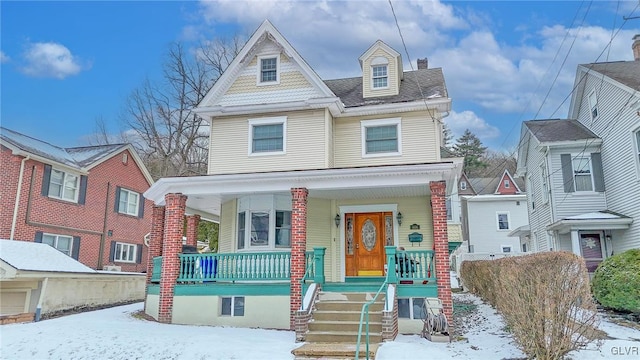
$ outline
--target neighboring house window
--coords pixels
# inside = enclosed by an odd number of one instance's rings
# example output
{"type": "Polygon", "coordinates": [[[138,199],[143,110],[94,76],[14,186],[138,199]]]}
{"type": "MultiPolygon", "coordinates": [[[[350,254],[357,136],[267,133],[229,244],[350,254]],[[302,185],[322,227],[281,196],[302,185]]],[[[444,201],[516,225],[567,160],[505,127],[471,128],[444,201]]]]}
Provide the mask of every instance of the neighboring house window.
{"type": "Polygon", "coordinates": [[[548,201],[549,194],[548,181],[547,173],[545,164],[544,163],[540,165],[541,182],[542,194],[543,203],[547,203],[548,201]]]}
{"type": "Polygon", "coordinates": [[[47,244],[55,248],[68,256],[72,256],[72,249],[73,239],[71,236],[67,236],[50,234],[42,234],[42,243],[47,244]]]}
{"type": "Polygon", "coordinates": [[[425,319],[426,315],[424,307],[424,298],[397,298],[398,312],[398,318],[417,319],[425,319]]]}
{"type": "Polygon", "coordinates": [[[509,246],[501,246],[501,249],[502,253],[511,253],[512,251],[512,246],[508,245],[509,246]]]}
{"type": "Polygon", "coordinates": [[[522,252],[527,252],[527,245],[528,244],[524,243],[522,245],[522,252]]]}
{"type": "Polygon", "coordinates": [[[597,101],[597,97],[595,91],[593,91],[589,96],[589,103],[591,112],[591,116],[592,120],[596,118],[598,115],[598,110],[597,105],[598,105],[597,101]]]}
{"type": "Polygon", "coordinates": [[[637,164],[637,170],[640,177],[640,129],[636,129],[633,134],[635,147],[635,151],[637,164]]]}
{"type": "Polygon", "coordinates": [[[267,56],[263,56],[258,58],[259,68],[259,78],[258,85],[265,84],[275,84],[279,83],[279,55],[271,55],[267,56]]]}
{"type": "Polygon", "coordinates": [[[466,190],[467,188],[467,182],[463,180],[464,181],[460,181],[460,190],[466,190]]]}
{"type": "Polygon", "coordinates": [[[497,226],[498,230],[508,230],[510,229],[509,224],[509,215],[508,211],[503,213],[497,213],[497,226]]]}
{"type": "Polygon", "coordinates": [[[372,80],[373,88],[375,89],[388,87],[388,78],[387,73],[388,65],[376,65],[372,67],[372,80]]]}
{"type": "Polygon", "coordinates": [[[234,296],[230,297],[221,297],[221,315],[224,316],[232,316],[230,317],[244,316],[245,304],[245,298],[241,296],[234,296]]]}
{"type": "Polygon", "coordinates": [[[249,121],[249,155],[280,154],[284,154],[286,151],[286,117],[277,117],[273,118],[251,119],[249,121]]]}
{"type": "Polygon", "coordinates": [[[530,173],[527,177],[527,183],[528,181],[527,188],[527,193],[531,195],[529,196],[528,197],[528,201],[531,205],[532,212],[533,211],[535,211],[535,193],[532,179],[530,173]]]}
{"type": "Polygon", "coordinates": [[[244,197],[239,200],[239,207],[237,229],[237,245],[238,249],[267,249],[282,248],[289,249],[291,246],[291,201],[289,196],[274,196],[268,195],[266,196],[250,196],[244,197]]]}
{"type": "Polygon", "coordinates": [[[591,174],[592,174],[589,157],[577,157],[572,159],[575,187],[575,191],[592,191],[593,189],[592,177],[591,174]]]}
{"type": "Polygon", "coordinates": [[[450,221],[452,220],[452,202],[451,198],[447,198],[446,201],[446,202],[447,220],[450,221]]]}
{"type": "Polygon", "coordinates": [[[78,198],[79,182],[79,176],[58,170],[52,168],[49,186],[49,196],[52,197],[70,201],[77,202],[78,198]]]}
{"type": "Polygon", "coordinates": [[[510,181],[506,179],[504,181],[504,187],[506,188],[510,188],[510,181]]]}
{"type": "Polygon", "coordinates": [[[122,243],[120,242],[116,242],[114,256],[114,261],[121,262],[125,262],[136,263],[136,256],[137,246],[133,244],[122,243]]]}
{"type": "Polygon", "coordinates": [[[393,118],[391,119],[369,120],[361,120],[362,146],[362,157],[368,157],[396,155],[401,155],[401,118],[393,118]]]}
{"type": "Polygon", "coordinates": [[[119,193],[118,212],[124,214],[138,216],[139,211],[140,199],[139,193],[128,190],[120,187],[119,193]]]}

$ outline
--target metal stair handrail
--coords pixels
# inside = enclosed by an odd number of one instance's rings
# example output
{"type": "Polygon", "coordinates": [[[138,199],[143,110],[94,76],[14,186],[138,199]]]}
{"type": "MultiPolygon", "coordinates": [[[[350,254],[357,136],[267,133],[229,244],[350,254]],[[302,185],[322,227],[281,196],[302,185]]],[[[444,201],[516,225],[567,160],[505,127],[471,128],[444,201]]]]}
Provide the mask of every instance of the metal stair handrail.
{"type": "Polygon", "coordinates": [[[387,277],[373,298],[373,299],[363,304],[362,310],[361,310],[356,349],[355,359],[358,360],[359,356],[361,342],[362,330],[364,319],[365,311],[367,316],[366,319],[366,359],[369,360],[369,346],[370,342],[369,337],[369,309],[370,305],[374,304],[378,297],[387,286],[388,284],[388,277],[387,277]]]}

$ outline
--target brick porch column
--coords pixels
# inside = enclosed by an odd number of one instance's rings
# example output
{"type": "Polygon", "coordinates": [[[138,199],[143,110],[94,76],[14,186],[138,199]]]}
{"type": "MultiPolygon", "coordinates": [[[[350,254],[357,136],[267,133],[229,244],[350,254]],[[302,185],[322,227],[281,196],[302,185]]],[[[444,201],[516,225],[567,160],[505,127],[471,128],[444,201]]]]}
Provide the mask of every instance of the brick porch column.
{"type": "Polygon", "coordinates": [[[165,207],[163,206],[153,205],[152,219],[147,266],[146,283],[149,284],[150,282],[153,270],[153,257],[161,256],[162,252],[164,228],[165,214],[165,207]]]}
{"type": "Polygon", "coordinates": [[[433,232],[435,256],[436,277],[438,290],[438,298],[442,301],[444,312],[449,324],[451,333],[453,326],[453,308],[450,278],[450,269],[448,247],[447,220],[446,209],[446,181],[434,181],[430,182],[432,214],[433,222],[433,232]]]}
{"type": "Polygon", "coordinates": [[[176,281],[179,274],[180,266],[178,254],[182,252],[182,245],[184,218],[187,197],[179,193],[165,194],[165,200],[166,206],[165,213],[164,234],[162,252],[163,257],[162,262],[162,270],[160,284],[160,299],[158,321],[164,323],[171,323],[172,319],[173,298],[176,281]]]}
{"type": "Polygon", "coordinates": [[[197,246],[197,237],[198,225],[200,221],[201,215],[192,215],[187,217],[186,242],[186,245],[197,246]]]}
{"type": "Polygon", "coordinates": [[[307,210],[307,204],[308,190],[305,188],[291,188],[292,198],[292,213],[291,226],[292,230],[291,239],[291,267],[290,314],[290,329],[295,331],[295,319],[297,312],[301,307],[302,295],[301,281],[305,271],[306,234],[307,210]]]}

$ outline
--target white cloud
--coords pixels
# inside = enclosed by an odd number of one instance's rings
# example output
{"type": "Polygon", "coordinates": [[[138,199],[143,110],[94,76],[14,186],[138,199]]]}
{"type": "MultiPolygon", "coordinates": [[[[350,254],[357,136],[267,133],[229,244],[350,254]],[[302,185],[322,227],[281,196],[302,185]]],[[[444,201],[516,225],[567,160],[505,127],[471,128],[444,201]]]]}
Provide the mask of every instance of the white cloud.
{"type": "Polygon", "coordinates": [[[50,77],[59,79],[63,79],[69,76],[77,74],[84,69],[79,59],[73,55],[69,49],[61,44],[51,42],[41,43],[29,43],[23,55],[26,63],[22,68],[22,72],[30,76],[39,77],[50,77]]]}
{"type": "Polygon", "coordinates": [[[477,136],[483,143],[487,143],[494,139],[498,138],[500,135],[500,130],[483,119],[479,117],[473,112],[468,110],[460,112],[451,111],[449,116],[444,119],[445,123],[451,131],[453,136],[453,142],[458,138],[468,129],[477,136]]]}
{"type": "Polygon", "coordinates": [[[0,63],[5,63],[10,61],[10,57],[6,55],[3,51],[0,51],[0,63]]]}

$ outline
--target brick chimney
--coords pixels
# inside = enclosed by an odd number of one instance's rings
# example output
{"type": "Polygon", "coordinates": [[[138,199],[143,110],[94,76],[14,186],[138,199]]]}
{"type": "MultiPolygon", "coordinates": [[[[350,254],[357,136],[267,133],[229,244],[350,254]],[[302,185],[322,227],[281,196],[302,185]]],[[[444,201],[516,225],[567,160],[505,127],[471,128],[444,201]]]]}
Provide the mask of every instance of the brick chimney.
{"type": "MultiPolygon", "coordinates": [[[[420,69],[428,69],[428,58],[420,59],[421,58],[417,59],[417,68],[420,69]]],[[[640,40],[640,35],[636,35],[637,36],[640,40]]],[[[638,50],[639,52],[640,50],[640,49],[638,50]]]]}
{"type": "Polygon", "coordinates": [[[633,49],[634,57],[635,61],[640,61],[640,34],[636,34],[633,38],[632,51],[633,49]]]}

